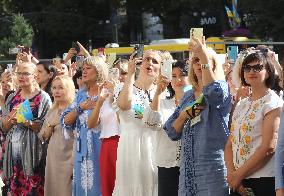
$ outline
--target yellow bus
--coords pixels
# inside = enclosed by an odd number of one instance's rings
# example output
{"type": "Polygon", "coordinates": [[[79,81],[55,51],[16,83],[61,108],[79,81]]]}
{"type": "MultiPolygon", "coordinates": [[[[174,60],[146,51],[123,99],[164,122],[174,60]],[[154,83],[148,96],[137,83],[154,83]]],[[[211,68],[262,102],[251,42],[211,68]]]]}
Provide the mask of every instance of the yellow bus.
{"type": "MultiPolygon", "coordinates": [[[[159,50],[164,50],[168,51],[177,59],[184,59],[188,57],[188,42],[191,40],[188,38],[182,38],[178,39],[172,39],[156,40],[152,41],[149,45],[144,45],[144,50],[150,50],[148,49],[159,50]]],[[[256,39],[250,39],[246,37],[210,37],[206,39],[207,44],[212,48],[219,54],[224,54],[226,53],[226,49],[228,45],[238,45],[240,50],[244,48],[246,48],[254,43],[256,44],[262,40],[256,39]]],[[[106,55],[110,55],[118,57],[119,56],[129,56],[134,50],[133,46],[128,46],[130,47],[126,47],[106,48],[104,50],[106,54],[106,55]]],[[[93,56],[98,54],[98,49],[94,49],[92,52],[93,56]]]]}

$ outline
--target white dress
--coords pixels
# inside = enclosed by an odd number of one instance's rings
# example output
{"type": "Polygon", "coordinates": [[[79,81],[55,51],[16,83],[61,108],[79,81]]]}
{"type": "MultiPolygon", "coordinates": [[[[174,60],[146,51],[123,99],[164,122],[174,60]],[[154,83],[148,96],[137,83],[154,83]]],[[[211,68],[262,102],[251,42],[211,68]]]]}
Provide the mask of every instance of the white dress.
{"type": "Polygon", "coordinates": [[[113,196],[157,196],[157,170],[155,161],[156,141],[156,132],[154,131],[142,121],[144,110],[150,103],[151,98],[154,96],[155,90],[150,91],[148,95],[144,90],[141,90],[134,86],[132,101],[132,108],[127,111],[119,111],[120,125],[121,134],[118,146],[118,153],[116,169],[116,181],[113,196]]]}

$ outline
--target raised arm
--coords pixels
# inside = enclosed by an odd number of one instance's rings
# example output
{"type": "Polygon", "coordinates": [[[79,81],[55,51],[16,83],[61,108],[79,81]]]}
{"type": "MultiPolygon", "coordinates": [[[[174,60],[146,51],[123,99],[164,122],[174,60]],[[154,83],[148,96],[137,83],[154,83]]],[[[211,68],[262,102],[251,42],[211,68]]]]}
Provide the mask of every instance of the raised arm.
{"type": "Polygon", "coordinates": [[[118,107],[122,110],[127,110],[131,109],[132,94],[133,90],[133,85],[135,80],[134,75],[135,77],[135,67],[137,63],[142,62],[142,59],[140,58],[133,58],[133,54],[130,58],[128,68],[128,73],[123,87],[118,97],[117,103],[118,107]]]}
{"type": "Polygon", "coordinates": [[[216,60],[216,58],[214,52],[207,47],[205,42],[205,38],[204,35],[202,40],[201,40],[193,38],[196,44],[194,44],[193,49],[194,56],[198,57],[200,59],[202,74],[202,82],[203,86],[206,86],[212,83],[213,81],[218,80],[225,80],[224,72],[222,66],[216,60]]]}

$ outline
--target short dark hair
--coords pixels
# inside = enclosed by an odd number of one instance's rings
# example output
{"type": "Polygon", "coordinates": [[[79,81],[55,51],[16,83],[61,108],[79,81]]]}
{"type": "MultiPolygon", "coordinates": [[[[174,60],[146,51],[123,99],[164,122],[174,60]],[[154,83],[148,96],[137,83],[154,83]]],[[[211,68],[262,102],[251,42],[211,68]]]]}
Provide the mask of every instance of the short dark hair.
{"type": "Polygon", "coordinates": [[[265,81],[265,84],[267,88],[273,89],[273,88],[275,84],[275,69],[273,65],[270,61],[268,61],[265,53],[258,51],[255,52],[250,54],[244,59],[244,60],[242,64],[241,73],[241,81],[243,86],[250,86],[245,80],[244,75],[244,71],[243,67],[253,62],[257,61],[261,62],[259,63],[264,66],[269,76],[265,81]]]}

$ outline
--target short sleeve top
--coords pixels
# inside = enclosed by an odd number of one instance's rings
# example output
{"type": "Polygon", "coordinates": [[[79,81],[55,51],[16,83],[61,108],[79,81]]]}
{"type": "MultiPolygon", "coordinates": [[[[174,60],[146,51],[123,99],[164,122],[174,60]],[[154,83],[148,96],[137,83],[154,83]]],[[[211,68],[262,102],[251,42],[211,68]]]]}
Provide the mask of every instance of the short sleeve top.
{"type": "MultiPolygon", "coordinates": [[[[236,169],[240,168],[254,153],[261,144],[262,140],[262,123],[264,118],[267,113],[277,108],[282,107],[283,101],[274,91],[268,90],[267,94],[257,100],[252,101],[250,97],[242,100],[238,103],[233,114],[231,128],[230,127],[231,134],[231,138],[233,154],[233,161],[236,169]]],[[[262,168],[247,178],[271,177],[275,176],[274,175],[273,167],[274,161],[274,156],[263,168],[262,168]]]]}

